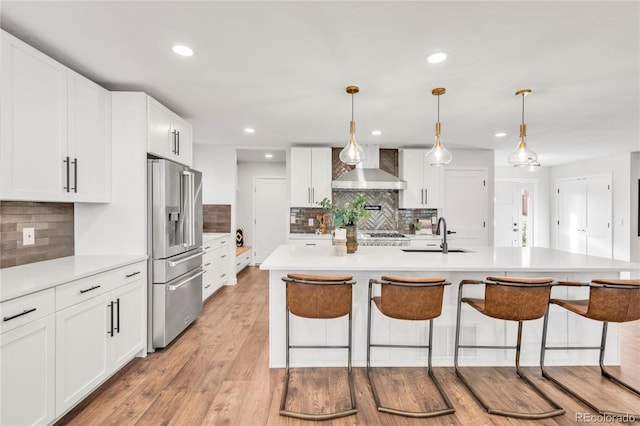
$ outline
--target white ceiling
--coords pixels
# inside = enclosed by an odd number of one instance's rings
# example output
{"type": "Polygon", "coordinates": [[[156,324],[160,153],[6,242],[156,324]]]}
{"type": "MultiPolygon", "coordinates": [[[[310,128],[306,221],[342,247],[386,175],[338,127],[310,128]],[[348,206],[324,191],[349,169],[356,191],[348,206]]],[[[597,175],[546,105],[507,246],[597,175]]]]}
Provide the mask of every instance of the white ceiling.
{"type": "Polygon", "coordinates": [[[353,83],[362,89],[355,97],[355,117],[359,143],[376,143],[383,147],[423,146],[432,144],[437,102],[430,89],[442,86],[448,91],[441,99],[442,140],[446,147],[496,149],[496,164],[506,164],[505,158],[516,146],[521,116],[521,98],[515,96],[516,89],[533,88],[533,95],[526,98],[525,116],[529,146],[538,153],[544,166],[616,153],[640,150],[640,2],[533,1],[405,2],[294,1],[288,2],[248,1],[1,1],[1,27],[109,89],[145,91],[193,123],[195,143],[232,144],[247,149],[282,149],[294,144],[347,144],[351,106],[345,87],[353,83]],[[190,58],[177,57],[170,49],[176,43],[191,45],[196,54],[190,58]],[[442,64],[430,65],[424,60],[429,53],[444,50],[450,58],[442,64]],[[244,127],[255,127],[255,134],[243,133],[244,127]],[[501,130],[509,135],[501,139],[493,135],[501,130]],[[381,136],[370,135],[375,128],[383,132],[381,136]]]}

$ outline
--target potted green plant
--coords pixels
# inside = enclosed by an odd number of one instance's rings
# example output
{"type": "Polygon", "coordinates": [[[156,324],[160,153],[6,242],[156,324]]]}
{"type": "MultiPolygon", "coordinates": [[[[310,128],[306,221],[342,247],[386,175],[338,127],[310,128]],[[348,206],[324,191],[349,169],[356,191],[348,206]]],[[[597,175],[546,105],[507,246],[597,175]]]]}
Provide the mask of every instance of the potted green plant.
{"type": "Polygon", "coordinates": [[[364,206],[368,198],[363,194],[358,194],[353,203],[347,202],[341,207],[336,206],[333,202],[325,198],[317,204],[330,212],[333,216],[333,221],[334,229],[346,228],[347,246],[347,253],[354,253],[357,249],[357,231],[356,227],[358,222],[362,219],[371,217],[370,211],[366,210],[364,206]]]}

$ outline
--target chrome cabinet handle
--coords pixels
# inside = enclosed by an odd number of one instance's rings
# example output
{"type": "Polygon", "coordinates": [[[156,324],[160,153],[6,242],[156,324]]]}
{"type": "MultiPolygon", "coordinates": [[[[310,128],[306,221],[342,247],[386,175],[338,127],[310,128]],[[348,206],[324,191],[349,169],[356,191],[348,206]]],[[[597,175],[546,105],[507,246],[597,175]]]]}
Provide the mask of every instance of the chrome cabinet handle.
{"type": "Polygon", "coordinates": [[[25,310],[21,313],[17,314],[7,317],[3,317],[3,321],[6,322],[14,319],[28,314],[33,312],[37,310],[37,308],[32,308],[30,309],[25,310]]]}

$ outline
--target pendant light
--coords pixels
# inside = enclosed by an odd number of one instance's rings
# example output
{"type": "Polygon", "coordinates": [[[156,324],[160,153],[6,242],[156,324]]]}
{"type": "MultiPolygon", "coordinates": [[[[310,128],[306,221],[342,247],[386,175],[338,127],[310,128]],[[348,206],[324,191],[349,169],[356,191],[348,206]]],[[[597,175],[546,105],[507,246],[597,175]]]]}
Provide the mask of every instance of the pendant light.
{"type": "Polygon", "coordinates": [[[453,157],[450,151],[449,151],[442,145],[440,137],[441,125],[439,121],[439,97],[447,92],[445,88],[436,88],[432,90],[432,95],[437,96],[438,98],[438,108],[435,137],[435,143],[431,149],[426,153],[426,159],[430,164],[432,166],[440,166],[448,164],[451,162],[453,157]]]}
{"type": "Polygon", "coordinates": [[[350,165],[355,165],[361,163],[364,158],[364,151],[358,144],[355,137],[355,132],[354,107],[353,95],[359,92],[359,86],[347,86],[346,92],[351,95],[351,104],[352,108],[351,111],[350,134],[350,139],[346,147],[339,153],[339,159],[343,162],[350,165]]]}
{"type": "Polygon", "coordinates": [[[526,142],[526,125],[524,122],[524,98],[532,92],[531,89],[524,89],[516,91],[515,96],[522,96],[522,122],[520,126],[520,140],[518,146],[515,151],[510,154],[508,158],[508,163],[516,167],[528,167],[533,166],[534,169],[540,166],[540,163],[537,161],[538,157],[536,153],[527,147],[526,142]]]}

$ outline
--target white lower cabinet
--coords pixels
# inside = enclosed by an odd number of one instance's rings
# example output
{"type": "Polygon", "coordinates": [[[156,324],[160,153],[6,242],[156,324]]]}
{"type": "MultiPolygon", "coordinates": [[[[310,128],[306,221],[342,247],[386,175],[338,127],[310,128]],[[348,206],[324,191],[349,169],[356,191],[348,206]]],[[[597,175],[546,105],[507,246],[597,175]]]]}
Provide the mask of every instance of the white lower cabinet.
{"type": "Polygon", "coordinates": [[[236,252],[240,251],[241,252],[236,254],[236,274],[246,267],[251,263],[252,256],[251,254],[253,249],[249,246],[245,246],[242,250],[236,248],[236,252]]]}
{"type": "Polygon", "coordinates": [[[231,260],[229,243],[231,237],[227,233],[221,235],[211,237],[203,236],[203,268],[205,272],[202,279],[203,287],[203,301],[229,281],[230,261],[231,260]]]}
{"type": "MultiPolygon", "coordinates": [[[[21,326],[2,334],[0,348],[1,387],[0,392],[0,425],[18,425],[49,424],[55,419],[54,401],[55,359],[55,316],[51,314],[45,317],[21,326]]],[[[3,313],[3,319],[10,318],[3,313]]]]}
{"type": "Polygon", "coordinates": [[[144,262],[97,275],[81,283],[70,283],[56,288],[57,303],[65,307],[56,313],[56,416],[60,417],[80,401],[145,347],[146,266],[144,262]],[[74,303],[73,294],[79,299],[89,296],[92,291],[96,292],[95,296],[66,307],[70,303],[74,303]]]}

